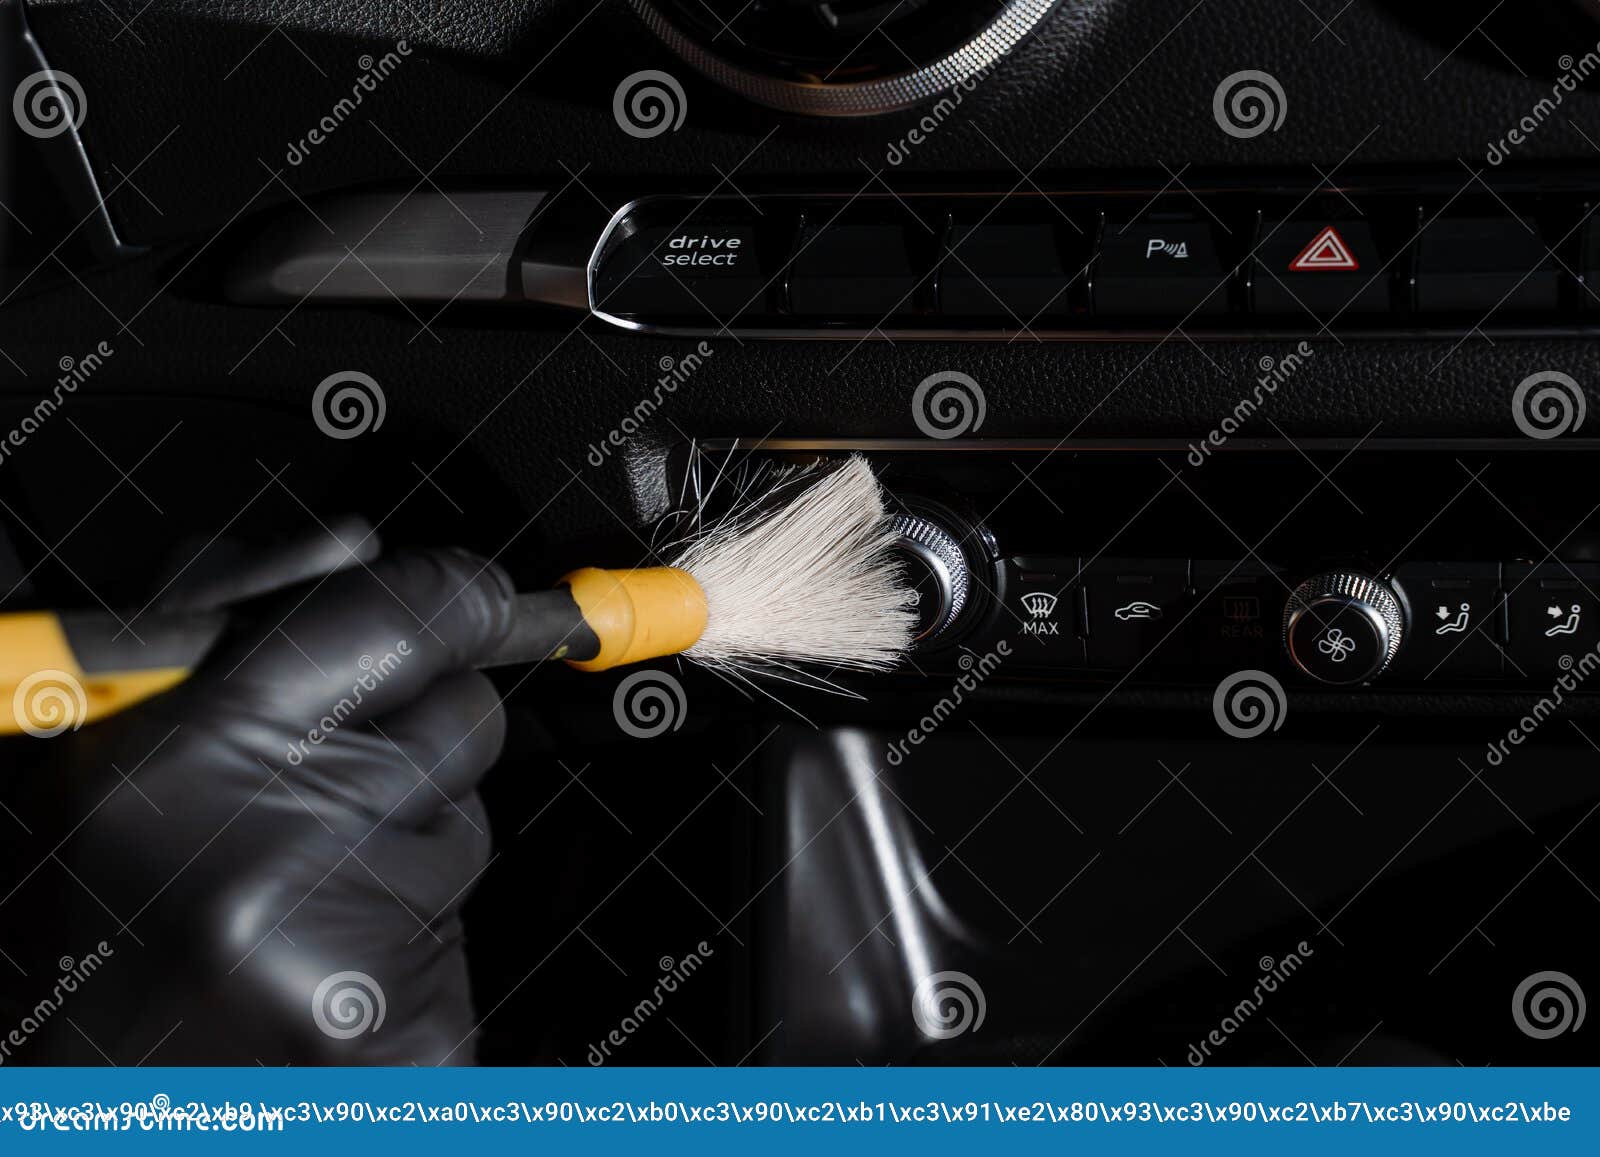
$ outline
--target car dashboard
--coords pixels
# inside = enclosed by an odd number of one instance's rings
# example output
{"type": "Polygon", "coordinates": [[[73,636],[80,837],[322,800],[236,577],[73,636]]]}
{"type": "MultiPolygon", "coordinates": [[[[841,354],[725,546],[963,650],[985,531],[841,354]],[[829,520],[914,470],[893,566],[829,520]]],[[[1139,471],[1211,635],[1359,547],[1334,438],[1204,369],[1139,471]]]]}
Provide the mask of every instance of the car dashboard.
{"type": "Polygon", "coordinates": [[[919,609],[917,647],[896,671],[789,682],[658,662],[653,707],[629,699],[630,673],[503,672],[508,748],[484,787],[496,853],[466,911],[483,1061],[512,1064],[1594,1064],[1593,1034],[1530,1035],[1506,1007],[1522,980],[1550,969],[1594,990],[1600,734],[1600,420],[1586,404],[1600,376],[1600,18],[1574,0],[1417,6],[1396,0],[1113,0],[389,3],[13,0],[2,4],[19,130],[0,158],[0,426],[27,434],[0,462],[0,565],[36,603],[142,605],[178,544],[217,535],[268,537],[345,511],[364,514],[390,543],[462,544],[536,587],[582,564],[650,566],[670,533],[762,471],[862,455],[883,484],[919,609]],[[61,115],[37,120],[19,86],[46,71],[61,115]],[[659,977],[675,981],[659,1015],[635,1012],[659,977]]]}

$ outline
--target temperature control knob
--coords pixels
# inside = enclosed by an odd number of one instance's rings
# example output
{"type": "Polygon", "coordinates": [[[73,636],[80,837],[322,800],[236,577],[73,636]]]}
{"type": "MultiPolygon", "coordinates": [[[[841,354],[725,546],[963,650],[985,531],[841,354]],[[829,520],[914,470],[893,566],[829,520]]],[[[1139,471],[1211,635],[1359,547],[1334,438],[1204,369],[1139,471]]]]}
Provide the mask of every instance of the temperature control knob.
{"type": "Polygon", "coordinates": [[[918,619],[913,642],[926,646],[948,631],[968,607],[971,578],[967,560],[957,537],[943,526],[926,517],[910,512],[897,515],[891,520],[891,528],[897,539],[896,548],[905,559],[909,578],[917,599],[918,619]]]}
{"type": "Polygon", "coordinates": [[[1373,679],[1390,664],[1402,643],[1403,615],[1399,599],[1384,582],[1355,572],[1331,572],[1312,577],[1293,589],[1284,616],[1284,642],[1290,659],[1299,670],[1320,681],[1333,684],[1357,684],[1373,679]]]}

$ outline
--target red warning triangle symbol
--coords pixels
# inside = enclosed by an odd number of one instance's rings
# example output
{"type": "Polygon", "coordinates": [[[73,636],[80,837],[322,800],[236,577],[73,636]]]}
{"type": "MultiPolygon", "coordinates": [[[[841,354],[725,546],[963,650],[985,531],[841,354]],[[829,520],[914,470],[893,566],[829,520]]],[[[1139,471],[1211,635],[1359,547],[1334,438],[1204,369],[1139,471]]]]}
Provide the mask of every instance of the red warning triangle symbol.
{"type": "Polygon", "coordinates": [[[1329,271],[1353,271],[1359,269],[1359,263],[1344,240],[1333,226],[1329,225],[1322,229],[1289,265],[1290,272],[1329,271]]]}

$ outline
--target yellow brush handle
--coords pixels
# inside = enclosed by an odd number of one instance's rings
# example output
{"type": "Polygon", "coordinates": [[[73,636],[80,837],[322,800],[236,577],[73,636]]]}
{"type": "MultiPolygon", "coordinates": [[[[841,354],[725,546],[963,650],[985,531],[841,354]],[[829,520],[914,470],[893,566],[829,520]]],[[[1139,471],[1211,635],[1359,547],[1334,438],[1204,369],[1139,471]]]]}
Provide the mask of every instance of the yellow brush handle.
{"type": "MultiPolygon", "coordinates": [[[[130,626],[108,613],[38,611],[0,615],[0,735],[54,736],[113,714],[171,688],[188,678],[226,627],[225,613],[151,615],[130,626]]],[[[682,652],[699,640],[707,621],[707,603],[700,585],[686,571],[664,567],[622,571],[587,568],[570,573],[555,590],[518,595],[517,624],[502,649],[479,663],[488,666],[561,658],[581,670],[598,671],[682,652]]]]}
{"type": "Polygon", "coordinates": [[[597,671],[679,653],[693,645],[705,631],[708,615],[705,594],[697,581],[687,572],[670,566],[629,570],[582,568],[563,577],[584,619],[599,641],[599,652],[590,659],[567,658],[570,666],[587,671],[597,671]]]}
{"type": "Polygon", "coordinates": [[[53,736],[120,711],[172,687],[189,676],[188,664],[171,665],[159,659],[143,669],[101,668],[93,639],[82,658],[75,649],[60,615],[50,612],[28,612],[0,615],[0,735],[28,734],[40,737],[53,736]]]}

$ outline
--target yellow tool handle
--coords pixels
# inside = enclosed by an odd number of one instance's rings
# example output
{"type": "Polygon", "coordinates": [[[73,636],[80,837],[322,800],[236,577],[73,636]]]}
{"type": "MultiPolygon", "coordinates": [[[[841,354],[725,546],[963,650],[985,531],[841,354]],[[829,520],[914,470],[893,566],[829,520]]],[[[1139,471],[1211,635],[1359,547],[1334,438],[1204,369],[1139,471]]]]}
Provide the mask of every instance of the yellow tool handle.
{"type": "Polygon", "coordinates": [[[126,626],[110,614],[36,611],[0,615],[0,735],[24,733],[40,737],[54,736],[135,705],[183,681],[220,633],[225,621],[219,613],[156,616],[126,626]]]}
{"type": "MultiPolygon", "coordinates": [[[[186,679],[221,635],[228,621],[224,613],[146,615],[126,624],[109,613],[32,611],[0,615],[0,736],[21,733],[48,738],[116,713],[171,688],[186,679]]],[[[663,567],[628,570],[585,568],[566,576],[555,589],[518,595],[511,633],[478,666],[491,667],[559,659],[585,671],[597,671],[682,652],[699,640],[707,622],[706,596],[687,571],[663,567]]]]}

